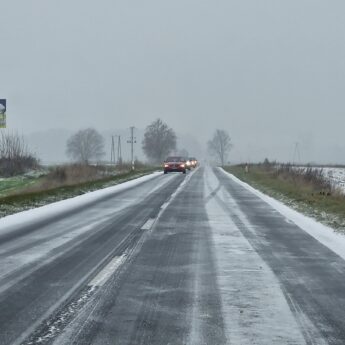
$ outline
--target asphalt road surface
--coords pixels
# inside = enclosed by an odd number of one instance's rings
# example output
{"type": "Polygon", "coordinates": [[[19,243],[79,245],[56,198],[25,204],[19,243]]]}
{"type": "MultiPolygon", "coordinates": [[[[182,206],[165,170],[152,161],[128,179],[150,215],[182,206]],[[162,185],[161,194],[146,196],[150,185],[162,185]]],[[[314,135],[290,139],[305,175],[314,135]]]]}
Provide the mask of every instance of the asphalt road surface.
{"type": "Polygon", "coordinates": [[[217,168],[200,167],[187,175],[177,174],[159,175],[135,186],[59,215],[16,226],[10,231],[0,232],[0,344],[119,344],[123,345],[206,344],[260,344],[345,344],[345,261],[217,168]]]}

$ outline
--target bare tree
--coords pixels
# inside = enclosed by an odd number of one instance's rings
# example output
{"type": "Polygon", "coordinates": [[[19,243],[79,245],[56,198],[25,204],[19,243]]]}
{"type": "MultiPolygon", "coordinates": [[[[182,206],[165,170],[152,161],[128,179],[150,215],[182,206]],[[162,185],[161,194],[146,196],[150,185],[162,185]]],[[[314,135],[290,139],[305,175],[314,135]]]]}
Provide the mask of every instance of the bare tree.
{"type": "Polygon", "coordinates": [[[232,147],[231,139],[228,133],[224,130],[217,129],[214,134],[213,138],[208,143],[208,147],[209,151],[211,154],[215,154],[219,160],[222,166],[224,166],[224,164],[229,153],[232,147]]]}
{"type": "Polygon", "coordinates": [[[75,160],[84,164],[88,164],[90,161],[99,159],[105,154],[104,149],[104,138],[95,129],[89,128],[87,129],[81,130],[74,134],[68,139],[66,152],[68,156],[75,160]]]}
{"type": "Polygon", "coordinates": [[[15,133],[1,132],[0,139],[0,176],[12,176],[24,173],[27,170],[36,168],[38,165],[38,161],[34,155],[30,153],[26,144],[24,138],[15,133]]]}
{"type": "Polygon", "coordinates": [[[173,129],[169,128],[167,124],[162,121],[161,119],[157,119],[147,127],[144,136],[142,143],[142,147],[144,152],[149,159],[154,162],[162,162],[170,152],[176,148],[176,135],[173,129]]]}

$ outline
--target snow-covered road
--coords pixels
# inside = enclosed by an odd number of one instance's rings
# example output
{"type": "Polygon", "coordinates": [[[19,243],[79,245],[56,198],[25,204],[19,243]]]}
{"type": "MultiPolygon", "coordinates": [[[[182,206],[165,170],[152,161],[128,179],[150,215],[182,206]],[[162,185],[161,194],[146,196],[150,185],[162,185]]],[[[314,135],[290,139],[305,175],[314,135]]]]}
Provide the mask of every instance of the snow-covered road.
{"type": "Polygon", "coordinates": [[[178,174],[155,174],[123,185],[6,218],[0,221],[0,344],[126,344],[130,345],[195,344],[259,344],[345,344],[345,241],[343,237],[258,192],[217,168],[201,167],[185,176],[178,174]]]}

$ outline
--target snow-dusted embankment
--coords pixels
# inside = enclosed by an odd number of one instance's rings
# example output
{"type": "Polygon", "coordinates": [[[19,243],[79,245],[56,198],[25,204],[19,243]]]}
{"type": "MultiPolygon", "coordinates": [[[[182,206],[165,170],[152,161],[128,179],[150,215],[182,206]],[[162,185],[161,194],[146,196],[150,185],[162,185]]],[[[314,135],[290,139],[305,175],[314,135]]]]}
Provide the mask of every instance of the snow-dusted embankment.
{"type": "MultiPolygon", "coordinates": [[[[12,230],[22,225],[26,225],[61,215],[67,212],[70,212],[77,209],[85,207],[97,201],[120,192],[130,189],[155,178],[163,174],[160,172],[156,172],[151,174],[135,179],[110,187],[91,192],[68,199],[52,203],[44,206],[7,216],[0,219],[0,235],[12,230]]],[[[157,187],[161,186],[157,183],[157,187]]]]}
{"type": "Polygon", "coordinates": [[[254,194],[267,203],[290,221],[294,223],[303,230],[312,236],[321,243],[343,258],[345,260],[345,236],[339,233],[335,232],[335,230],[330,227],[324,225],[312,218],[304,215],[291,208],[279,201],[263,193],[229,173],[222,169],[220,170],[234,181],[242,186],[254,194]]]}

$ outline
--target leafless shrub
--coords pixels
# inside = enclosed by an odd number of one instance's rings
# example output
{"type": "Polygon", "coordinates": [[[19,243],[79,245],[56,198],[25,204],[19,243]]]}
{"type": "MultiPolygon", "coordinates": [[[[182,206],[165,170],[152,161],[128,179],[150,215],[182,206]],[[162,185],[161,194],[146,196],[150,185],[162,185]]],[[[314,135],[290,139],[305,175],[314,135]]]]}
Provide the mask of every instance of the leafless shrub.
{"type": "Polygon", "coordinates": [[[73,164],[69,165],[55,167],[46,177],[46,182],[50,184],[61,184],[70,185],[89,181],[93,181],[102,178],[106,176],[106,172],[103,167],[95,166],[80,164],[73,164]]]}
{"type": "Polygon", "coordinates": [[[16,133],[12,133],[2,132],[0,136],[0,175],[5,177],[14,176],[26,172],[27,170],[37,168],[38,164],[38,160],[33,154],[29,152],[28,148],[23,138],[16,133]]]}
{"type": "MultiPolygon", "coordinates": [[[[131,164],[129,163],[116,168],[115,171],[113,166],[97,165],[73,164],[54,167],[50,171],[44,178],[40,183],[28,189],[30,191],[39,191],[52,189],[65,186],[70,186],[87,182],[93,182],[104,178],[109,177],[115,174],[120,173],[131,171],[131,164]]],[[[142,168],[146,166],[138,161],[135,163],[142,168]]]]}
{"type": "MultiPolygon", "coordinates": [[[[71,164],[54,167],[50,171],[45,177],[40,187],[44,186],[44,187],[48,189],[54,187],[73,185],[86,182],[97,181],[97,180],[112,176],[116,174],[131,171],[132,166],[131,163],[124,163],[123,165],[114,167],[113,166],[99,165],[71,164]]],[[[144,168],[145,166],[142,162],[136,161],[135,163],[137,168],[144,168]]]]}
{"type": "Polygon", "coordinates": [[[46,179],[47,181],[51,181],[64,182],[67,180],[67,176],[68,176],[66,167],[64,166],[54,168],[48,175],[47,173],[46,179]]]}

